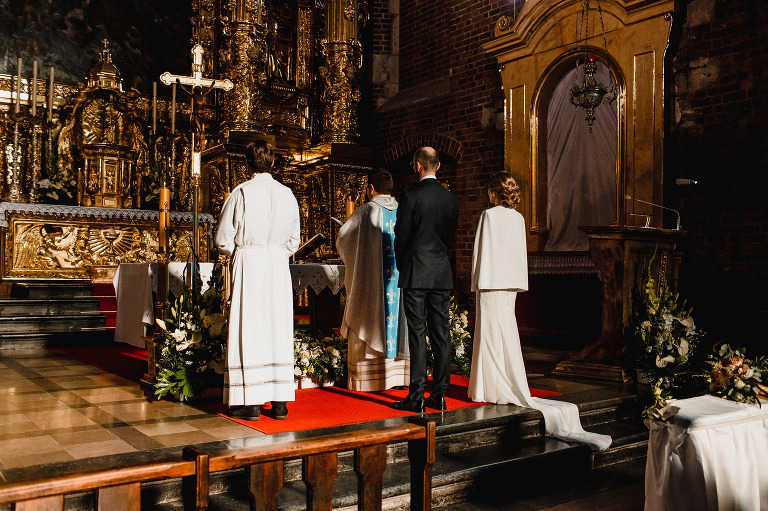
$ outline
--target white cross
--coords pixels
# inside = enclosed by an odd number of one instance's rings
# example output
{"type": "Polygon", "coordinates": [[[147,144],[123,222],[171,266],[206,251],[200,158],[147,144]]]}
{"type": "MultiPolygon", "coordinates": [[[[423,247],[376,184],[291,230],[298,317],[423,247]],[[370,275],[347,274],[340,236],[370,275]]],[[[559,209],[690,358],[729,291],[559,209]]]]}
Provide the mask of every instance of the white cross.
{"type": "Polygon", "coordinates": [[[192,72],[192,76],[185,76],[173,75],[169,72],[165,72],[160,75],[160,80],[166,85],[170,85],[175,82],[193,87],[210,88],[218,88],[227,91],[231,90],[234,86],[232,82],[228,79],[217,81],[213,79],[203,78],[203,57],[204,49],[200,44],[196,44],[191,51],[193,59],[192,72]]]}

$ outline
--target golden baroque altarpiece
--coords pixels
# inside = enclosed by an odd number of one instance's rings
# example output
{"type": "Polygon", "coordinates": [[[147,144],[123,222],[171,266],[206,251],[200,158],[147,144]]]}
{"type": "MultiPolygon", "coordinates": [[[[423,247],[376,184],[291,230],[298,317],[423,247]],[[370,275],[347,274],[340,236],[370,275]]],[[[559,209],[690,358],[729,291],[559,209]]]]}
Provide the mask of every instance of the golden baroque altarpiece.
{"type": "MultiPolygon", "coordinates": [[[[121,74],[112,61],[107,40],[84,86],[39,81],[35,91],[30,77],[0,75],[0,163],[2,170],[2,279],[84,279],[92,268],[157,259],[158,246],[158,194],[162,186],[171,189],[171,258],[186,261],[192,252],[191,133],[202,139],[200,240],[200,260],[211,258],[210,234],[227,193],[248,178],[244,150],[251,141],[263,138],[275,146],[277,157],[274,176],[293,190],[301,208],[303,240],[320,233],[334,240],[337,228],[331,217],[344,219],[348,201],[364,202],[365,176],[370,169],[371,150],[361,144],[357,121],[363,51],[360,34],[370,15],[363,0],[193,0],[192,43],[203,46],[204,75],[220,80],[229,78],[235,88],[206,95],[193,125],[189,95],[174,85],[150,94],[123,90],[121,74]]],[[[334,247],[326,244],[316,252],[321,258],[334,258],[334,247]]]]}

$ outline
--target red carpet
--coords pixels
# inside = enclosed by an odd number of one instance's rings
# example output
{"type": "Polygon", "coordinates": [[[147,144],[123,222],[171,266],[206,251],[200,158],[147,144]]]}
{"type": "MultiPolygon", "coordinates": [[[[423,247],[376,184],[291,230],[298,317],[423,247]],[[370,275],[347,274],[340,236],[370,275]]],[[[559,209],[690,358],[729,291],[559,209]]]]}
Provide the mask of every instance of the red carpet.
{"type": "Polygon", "coordinates": [[[137,347],[124,343],[115,343],[104,345],[65,346],[50,348],[53,350],[66,356],[99,368],[135,382],[137,383],[147,368],[147,354],[146,349],[137,347]]]}
{"type": "MultiPolygon", "coordinates": [[[[245,421],[230,419],[264,433],[269,434],[345,425],[415,414],[395,410],[390,407],[391,402],[404,398],[407,394],[407,388],[370,393],[357,392],[337,387],[324,387],[296,390],[295,401],[288,403],[289,416],[284,420],[276,420],[268,417],[268,406],[264,409],[260,421],[245,421]]],[[[122,343],[111,345],[58,347],[53,349],[62,354],[137,382],[146,369],[146,350],[122,343]]],[[[468,378],[452,374],[451,383],[446,394],[447,410],[480,406],[486,403],[472,402],[467,395],[468,378]]],[[[224,416],[225,407],[223,403],[202,402],[194,404],[199,408],[224,416]]],[[[535,397],[557,396],[557,392],[545,391],[531,388],[531,394],[535,397]]]]}
{"type": "MultiPolygon", "coordinates": [[[[289,412],[287,420],[275,420],[267,416],[268,412],[267,408],[263,409],[261,419],[257,421],[244,421],[230,418],[229,419],[268,434],[345,425],[416,414],[394,410],[390,406],[391,402],[404,398],[408,392],[406,388],[370,393],[357,392],[335,387],[304,389],[296,390],[296,400],[287,404],[289,412]]],[[[487,403],[472,402],[467,396],[467,387],[469,378],[455,375],[451,375],[451,384],[446,394],[446,402],[448,410],[480,406],[487,403]]],[[[208,411],[222,415],[225,410],[223,403],[202,407],[208,411]]],[[[537,398],[559,394],[554,392],[531,389],[531,394],[537,398]]]]}

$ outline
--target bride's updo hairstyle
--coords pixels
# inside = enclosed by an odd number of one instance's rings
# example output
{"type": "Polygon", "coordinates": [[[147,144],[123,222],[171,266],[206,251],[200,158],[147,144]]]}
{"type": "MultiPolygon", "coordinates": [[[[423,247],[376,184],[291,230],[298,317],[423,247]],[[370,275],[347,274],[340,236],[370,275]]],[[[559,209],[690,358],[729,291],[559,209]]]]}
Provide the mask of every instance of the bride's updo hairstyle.
{"type": "Polygon", "coordinates": [[[500,172],[493,175],[490,180],[488,187],[488,192],[491,203],[495,206],[501,206],[512,209],[515,209],[520,202],[520,189],[513,177],[508,172],[500,172]]]}
{"type": "Polygon", "coordinates": [[[270,172],[274,161],[274,153],[272,145],[262,140],[258,140],[248,145],[245,152],[247,164],[252,172],[261,173],[270,172]]]}

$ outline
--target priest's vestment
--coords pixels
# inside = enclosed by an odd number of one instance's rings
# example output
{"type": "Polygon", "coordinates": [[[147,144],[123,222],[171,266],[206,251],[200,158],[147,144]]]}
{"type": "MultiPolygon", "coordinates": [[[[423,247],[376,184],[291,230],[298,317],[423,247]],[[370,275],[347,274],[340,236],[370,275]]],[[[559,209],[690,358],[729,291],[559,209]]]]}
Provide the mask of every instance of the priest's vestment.
{"type": "Polygon", "coordinates": [[[231,406],[263,404],[268,401],[293,401],[295,397],[293,339],[293,302],[289,257],[297,250],[300,240],[299,206],[290,189],[274,180],[269,173],[257,173],[248,181],[235,188],[223,206],[215,239],[217,247],[225,253],[232,254],[232,291],[223,399],[231,406]]]}
{"type": "Polygon", "coordinates": [[[526,235],[523,216],[515,210],[500,205],[482,212],[475,238],[472,272],[472,290],[476,292],[476,323],[468,395],[472,400],[536,408],[544,415],[546,433],[560,439],[586,443],[596,450],[608,448],[611,442],[610,436],[586,432],[581,426],[577,406],[573,403],[532,397],[529,389],[515,314],[516,292],[528,290],[526,235]]]}
{"type": "Polygon", "coordinates": [[[357,208],[340,229],[336,245],[345,266],[345,286],[347,299],[340,332],[348,341],[348,388],[357,391],[380,391],[396,386],[407,386],[409,382],[409,370],[407,330],[398,284],[398,275],[394,255],[394,227],[396,220],[397,201],[389,195],[375,195],[371,201],[357,208]]]}

